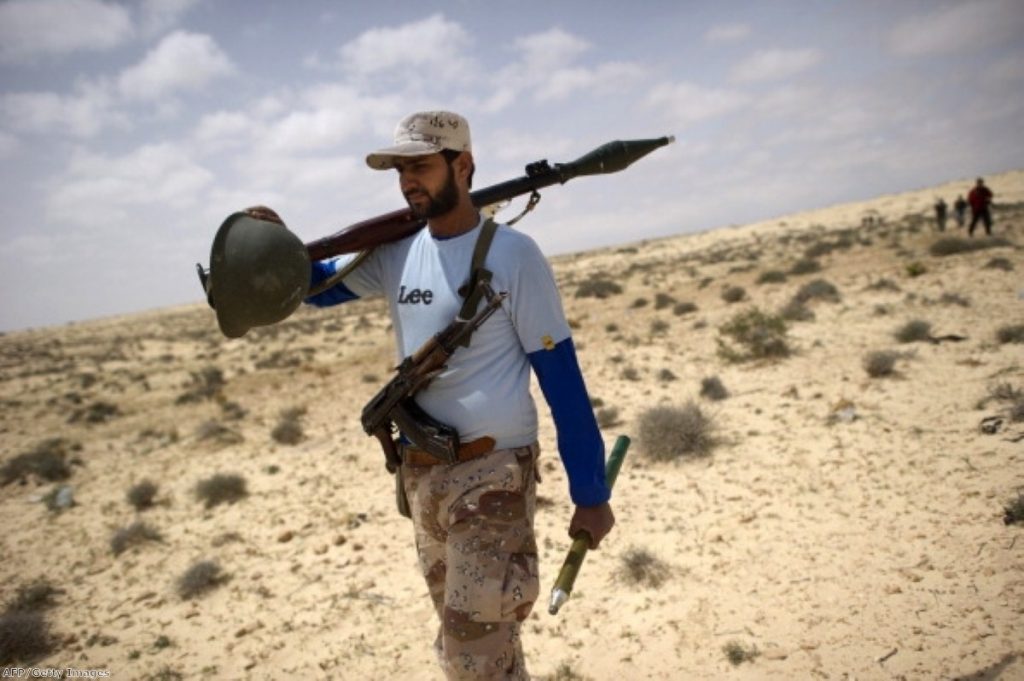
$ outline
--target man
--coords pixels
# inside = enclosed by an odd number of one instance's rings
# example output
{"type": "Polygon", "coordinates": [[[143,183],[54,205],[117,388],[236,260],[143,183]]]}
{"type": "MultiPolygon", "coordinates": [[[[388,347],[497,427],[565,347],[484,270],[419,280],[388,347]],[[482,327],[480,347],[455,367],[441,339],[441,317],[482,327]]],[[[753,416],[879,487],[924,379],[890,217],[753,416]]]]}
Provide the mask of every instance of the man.
{"type": "Polygon", "coordinates": [[[938,231],[944,231],[947,215],[947,205],[944,200],[940,197],[934,206],[938,231]]]}
{"type": "Polygon", "coordinates": [[[984,183],[983,178],[977,178],[975,187],[969,192],[967,200],[971,208],[972,218],[968,230],[969,236],[973,236],[974,229],[979,220],[983,222],[987,235],[991,237],[991,230],[992,220],[990,212],[990,206],[993,195],[991,191],[984,183]]]}
{"type": "Polygon", "coordinates": [[[967,206],[967,203],[962,195],[959,195],[954,203],[954,211],[958,228],[963,228],[965,221],[965,214],[967,206]]]}
{"type": "MultiPolygon", "coordinates": [[[[441,622],[435,648],[448,679],[529,679],[518,634],[539,593],[536,545],[533,524],[538,474],[537,415],[529,390],[531,367],[554,416],[560,452],[575,507],[569,534],[588,533],[595,549],[614,524],[604,472],[604,447],[589,401],[551,268],[532,239],[505,226],[498,226],[484,262],[494,290],[509,293],[506,301],[451,358],[445,371],[414,397],[418,405],[432,417],[457,429],[462,443],[459,463],[445,464],[409,443],[401,444],[401,474],[412,517],[420,566],[441,622]]],[[[377,247],[365,262],[332,288],[307,301],[322,306],[380,294],[388,299],[400,357],[408,356],[453,320],[463,304],[474,249],[485,222],[469,198],[474,167],[468,122],[454,112],[416,112],[399,123],[392,146],[368,155],[367,164],[377,170],[396,169],[401,192],[414,213],[427,221],[427,228],[401,240],[377,247]]],[[[314,283],[325,280],[351,258],[314,263],[314,283]]]]}

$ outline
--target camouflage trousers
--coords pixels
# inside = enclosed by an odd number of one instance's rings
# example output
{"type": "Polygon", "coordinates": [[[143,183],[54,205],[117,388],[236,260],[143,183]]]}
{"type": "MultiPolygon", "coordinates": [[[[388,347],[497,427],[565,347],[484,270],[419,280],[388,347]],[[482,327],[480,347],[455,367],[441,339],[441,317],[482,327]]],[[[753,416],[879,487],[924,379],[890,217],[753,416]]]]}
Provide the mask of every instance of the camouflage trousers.
{"type": "Polygon", "coordinates": [[[448,680],[528,680],[520,639],[521,623],[527,618],[539,593],[534,518],[536,502],[536,464],[539,448],[536,444],[526,447],[494,451],[477,459],[453,465],[403,466],[403,479],[415,529],[418,560],[441,623],[434,647],[448,680]]]}

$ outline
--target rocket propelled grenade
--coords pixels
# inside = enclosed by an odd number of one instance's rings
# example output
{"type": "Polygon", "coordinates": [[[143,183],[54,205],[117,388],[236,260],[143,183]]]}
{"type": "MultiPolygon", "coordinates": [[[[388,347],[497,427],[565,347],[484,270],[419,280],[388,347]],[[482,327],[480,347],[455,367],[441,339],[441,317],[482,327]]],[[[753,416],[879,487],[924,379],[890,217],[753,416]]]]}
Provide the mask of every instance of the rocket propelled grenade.
{"type": "MultiPolygon", "coordinates": [[[[549,605],[549,614],[556,615],[563,604],[569,599],[576,579],[589,548],[590,538],[584,533],[574,539],[568,552],[551,593],[549,605]]],[[[606,480],[609,488],[613,487],[630,443],[629,436],[621,435],[617,439],[606,465],[606,480]]]]}

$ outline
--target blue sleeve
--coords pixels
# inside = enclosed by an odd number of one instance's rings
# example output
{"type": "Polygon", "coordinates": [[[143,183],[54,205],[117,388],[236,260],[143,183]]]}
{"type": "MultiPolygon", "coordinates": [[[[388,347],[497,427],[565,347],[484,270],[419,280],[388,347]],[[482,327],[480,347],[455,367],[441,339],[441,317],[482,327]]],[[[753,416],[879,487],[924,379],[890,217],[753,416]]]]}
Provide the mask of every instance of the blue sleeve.
{"type": "Polygon", "coordinates": [[[571,337],[558,343],[551,349],[542,349],[527,355],[552,414],[556,429],[559,453],[569,478],[570,496],[577,506],[594,506],[607,502],[611,495],[605,479],[604,444],[589,399],[571,337]]]}
{"type": "MultiPolygon", "coordinates": [[[[316,295],[305,299],[305,303],[320,307],[327,307],[357,299],[359,296],[353,292],[340,281],[330,288],[316,295]]],[[[337,261],[313,261],[312,265],[311,278],[311,289],[337,272],[337,261]]]]}

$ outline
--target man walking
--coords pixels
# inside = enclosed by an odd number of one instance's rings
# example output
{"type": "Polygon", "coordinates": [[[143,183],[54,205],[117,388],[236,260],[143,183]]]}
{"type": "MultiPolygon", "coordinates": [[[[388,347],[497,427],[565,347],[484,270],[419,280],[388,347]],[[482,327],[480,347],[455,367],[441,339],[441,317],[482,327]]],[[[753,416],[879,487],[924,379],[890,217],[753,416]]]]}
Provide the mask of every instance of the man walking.
{"type": "MultiPolygon", "coordinates": [[[[474,166],[468,121],[454,112],[432,111],[410,114],[397,125],[393,145],[366,156],[372,169],[397,171],[400,190],[414,213],[427,221],[427,228],[398,241],[378,246],[365,261],[338,284],[307,301],[320,307],[381,294],[387,298],[400,356],[407,357],[455,318],[465,302],[475,250],[486,253],[482,262],[493,290],[509,294],[506,302],[452,356],[445,370],[414,398],[427,415],[456,429],[461,441],[457,464],[440,461],[410,442],[400,440],[402,482],[412,518],[420,567],[441,623],[434,647],[448,679],[528,679],[520,641],[520,628],[539,594],[534,517],[538,472],[537,415],[529,390],[531,368],[551,409],[556,428],[559,453],[568,476],[570,495],[575,507],[569,533],[587,532],[595,549],[615,524],[604,474],[604,450],[552,271],[538,247],[528,236],[484,219],[470,199],[474,166]]],[[[314,283],[321,282],[352,260],[351,256],[314,263],[314,283]]]]}
{"type": "Polygon", "coordinates": [[[979,220],[983,222],[987,235],[991,236],[991,230],[992,220],[990,212],[990,207],[993,194],[989,188],[984,184],[983,178],[977,178],[975,187],[971,189],[968,195],[967,200],[971,208],[972,218],[968,228],[968,232],[969,236],[973,236],[974,229],[979,220]]]}

